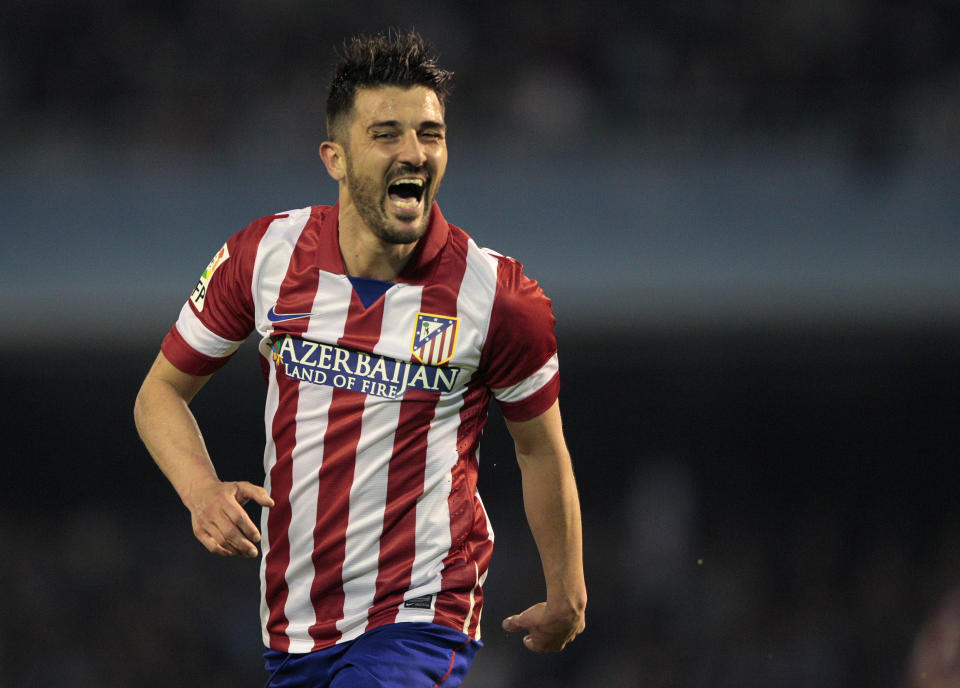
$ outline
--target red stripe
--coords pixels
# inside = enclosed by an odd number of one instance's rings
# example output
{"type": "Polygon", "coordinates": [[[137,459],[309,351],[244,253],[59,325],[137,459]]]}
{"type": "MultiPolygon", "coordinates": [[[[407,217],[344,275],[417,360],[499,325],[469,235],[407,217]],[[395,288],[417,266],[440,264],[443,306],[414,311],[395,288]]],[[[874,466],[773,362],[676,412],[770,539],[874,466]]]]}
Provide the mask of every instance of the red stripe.
{"type": "Polygon", "coordinates": [[[551,379],[538,390],[524,399],[516,402],[498,402],[501,412],[506,419],[513,421],[526,421],[538,416],[550,408],[559,397],[560,387],[560,377],[558,371],[551,379]]]}
{"type": "Polygon", "coordinates": [[[161,349],[168,361],[178,369],[193,375],[208,375],[214,373],[226,364],[232,356],[218,358],[212,357],[197,351],[187,343],[175,325],[174,325],[161,343],[161,349]]]}
{"type": "Polygon", "coordinates": [[[389,467],[386,503],[383,522],[374,602],[368,613],[368,628],[395,620],[405,591],[409,588],[416,545],[416,504],[423,492],[423,478],[426,466],[427,436],[439,394],[410,389],[402,402],[392,458],[389,467]]]}
{"type": "MultiPolygon", "coordinates": [[[[485,520],[474,497],[477,480],[477,450],[489,403],[489,393],[483,386],[469,387],[464,393],[457,439],[457,462],[451,467],[452,483],[448,503],[450,526],[451,548],[444,560],[440,595],[436,598],[434,621],[460,630],[464,626],[470,606],[470,594],[476,586],[478,573],[482,574],[487,570],[490,555],[481,551],[474,567],[477,546],[472,541],[476,538],[492,547],[485,526],[485,520]],[[475,528],[477,516],[484,521],[482,533],[475,528]]],[[[451,243],[461,251],[465,267],[467,248],[463,233],[451,231],[451,243]]],[[[455,317],[454,311],[430,310],[426,311],[455,317]]],[[[451,333],[449,347],[454,346],[451,333]]]]}
{"type": "MultiPolygon", "coordinates": [[[[435,603],[435,622],[462,630],[470,609],[470,595],[476,586],[478,578],[487,570],[493,543],[489,540],[484,515],[475,496],[478,472],[477,452],[483,427],[486,421],[490,394],[485,387],[476,386],[467,389],[460,415],[457,448],[459,458],[453,470],[453,483],[448,501],[450,514],[451,549],[444,561],[442,591],[435,603]]],[[[482,593],[477,586],[474,599],[475,613],[479,616],[482,593]]]]}
{"type": "Polygon", "coordinates": [[[211,332],[231,341],[243,341],[254,328],[254,314],[252,274],[258,247],[265,233],[275,220],[285,218],[286,214],[260,218],[232,237],[227,242],[229,257],[220,263],[209,279],[203,311],[198,311],[192,300],[189,306],[211,332]]]}
{"type": "Polygon", "coordinates": [[[557,349],[554,333],[554,319],[551,303],[535,281],[523,275],[521,265],[512,259],[500,258],[498,267],[496,292],[490,315],[487,338],[481,356],[480,366],[486,384],[492,388],[509,387],[525,379],[535,372],[555,354],[557,349]]]}
{"type": "Polygon", "coordinates": [[[439,362],[447,358],[447,345],[448,334],[451,328],[447,327],[440,336],[438,345],[439,353],[435,360],[439,362]]]}
{"type": "MultiPolygon", "coordinates": [[[[409,587],[416,550],[416,503],[423,492],[423,482],[427,459],[428,435],[440,393],[430,393],[419,390],[408,390],[402,402],[389,471],[384,525],[380,543],[379,569],[373,606],[368,613],[370,624],[389,623],[396,619],[404,594],[409,587]]],[[[466,268],[466,235],[452,234],[434,275],[421,294],[420,311],[452,317],[457,316],[457,298],[466,268]]],[[[430,362],[437,337],[425,349],[430,352],[421,359],[430,362]]]]}
{"type": "Polygon", "coordinates": [[[281,651],[288,651],[289,639],[285,632],[289,622],[284,611],[289,592],[285,577],[290,560],[289,528],[292,512],[289,498],[292,485],[292,455],[295,444],[295,423],[286,420],[295,418],[298,404],[299,383],[278,372],[279,402],[272,423],[272,430],[276,451],[276,462],[270,471],[271,495],[275,503],[268,512],[266,536],[270,545],[265,560],[265,598],[269,611],[267,626],[271,640],[270,648],[281,651]]]}
{"type": "Polygon", "coordinates": [[[486,515],[481,502],[475,496],[475,525],[472,538],[466,549],[468,559],[473,560],[477,565],[478,573],[476,586],[473,590],[472,612],[467,624],[467,632],[472,638],[477,635],[484,598],[482,587],[478,581],[488,569],[493,550],[493,542],[490,537],[487,527],[486,515]]]}
{"type": "MultiPolygon", "coordinates": [[[[346,545],[346,534],[349,518],[349,502],[362,426],[362,417],[366,395],[357,391],[334,388],[328,414],[328,424],[324,438],[324,455],[318,478],[321,488],[318,498],[313,560],[315,574],[311,589],[311,600],[316,613],[316,623],[308,629],[317,649],[333,645],[341,636],[336,624],[343,616],[344,595],[342,574],[346,545]]],[[[371,351],[379,339],[385,300],[380,299],[368,309],[364,308],[355,291],[352,296],[343,335],[338,341],[338,346],[371,351]]]]}
{"type": "MultiPolygon", "coordinates": [[[[266,536],[270,545],[265,562],[265,600],[269,609],[267,626],[273,650],[287,651],[290,642],[286,632],[288,620],[285,614],[285,606],[289,593],[285,575],[290,562],[289,526],[292,516],[290,493],[292,482],[292,456],[296,443],[296,417],[299,399],[299,381],[290,379],[278,370],[277,377],[279,395],[278,406],[272,420],[271,431],[276,451],[276,462],[270,471],[271,496],[276,504],[268,512],[266,536]]],[[[319,280],[315,271],[306,273],[314,276],[305,280],[301,275],[310,263],[315,252],[316,235],[319,229],[318,210],[314,209],[297,242],[278,294],[278,302],[296,310],[286,312],[310,312],[319,280]]],[[[293,334],[302,334],[308,323],[304,320],[290,322],[285,330],[293,334]]]]}

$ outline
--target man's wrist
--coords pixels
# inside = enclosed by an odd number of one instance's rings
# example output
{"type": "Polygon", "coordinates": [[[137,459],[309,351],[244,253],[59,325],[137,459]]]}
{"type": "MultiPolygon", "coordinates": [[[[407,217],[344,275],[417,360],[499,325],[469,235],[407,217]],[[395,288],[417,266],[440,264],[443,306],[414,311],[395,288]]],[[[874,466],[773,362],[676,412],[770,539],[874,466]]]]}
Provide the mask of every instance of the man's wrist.
{"type": "Polygon", "coordinates": [[[548,592],[546,603],[548,608],[553,612],[558,614],[574,616],[582,615],[585,610],[587,602],[587,598],[585,590],[568,593],[560,593],[552,595],[548,592]]]}
{"type": "Polygon", "coordinates": [[[218,476],[208,474],[199,476],[188,482],[184,490],[181,494],[181,501],[188,510],[193,511],[195,504],[197,494],[205,488],[210,486],[219,482],[218,476]]]}

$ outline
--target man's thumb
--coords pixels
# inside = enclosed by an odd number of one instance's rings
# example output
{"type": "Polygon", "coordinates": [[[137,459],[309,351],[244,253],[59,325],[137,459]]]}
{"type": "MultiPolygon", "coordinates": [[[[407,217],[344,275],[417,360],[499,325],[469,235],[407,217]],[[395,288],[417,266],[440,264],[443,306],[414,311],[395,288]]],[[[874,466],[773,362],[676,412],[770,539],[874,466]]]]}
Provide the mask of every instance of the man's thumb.
{"type": "Polygon", "coordinates": [[[263,487],[247,482],[243,481],[238,483],[238,497],[244,500],[252,499],[261,506],[270,507],[274,506],[274,502],[267,491],[263,487]]]}
{"type": "Polygon", "coordinates": [[[522,614],[517,614],[508,617],[503,620],[502,625],[503,629],[509,632],[513,632],[526,629],[522,619],[522,614]]]}

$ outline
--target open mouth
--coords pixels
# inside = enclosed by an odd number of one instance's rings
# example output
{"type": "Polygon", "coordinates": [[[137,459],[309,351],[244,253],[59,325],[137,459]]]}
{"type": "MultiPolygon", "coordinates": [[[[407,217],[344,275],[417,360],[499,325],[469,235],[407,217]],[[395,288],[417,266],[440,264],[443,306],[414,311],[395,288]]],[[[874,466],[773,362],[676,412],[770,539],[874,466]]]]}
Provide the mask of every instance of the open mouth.
{"type": "Polygon", "coordinates": [[[419,207],[423,199],[426,187],[423,179],[417,178],[404,178],[396,180],[389,185],[387,190],[389,199],[392,204],[399,209],[404,210],[412,210],[419,207]]]}

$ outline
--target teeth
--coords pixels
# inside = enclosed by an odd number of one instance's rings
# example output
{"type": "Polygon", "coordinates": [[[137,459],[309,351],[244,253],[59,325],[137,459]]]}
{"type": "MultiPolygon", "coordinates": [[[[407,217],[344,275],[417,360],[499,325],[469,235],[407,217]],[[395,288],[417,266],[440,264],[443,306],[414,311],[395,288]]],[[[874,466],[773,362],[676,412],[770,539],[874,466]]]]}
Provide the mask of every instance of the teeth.
{"type": "Polygon", "coordinates": [[[421,187],[424,185],[424,180],[417,178],[409,178],[407,179],[402,179],[396,180],[390,184],[392,185],[407,184],[412,184],[421,187]]]}

